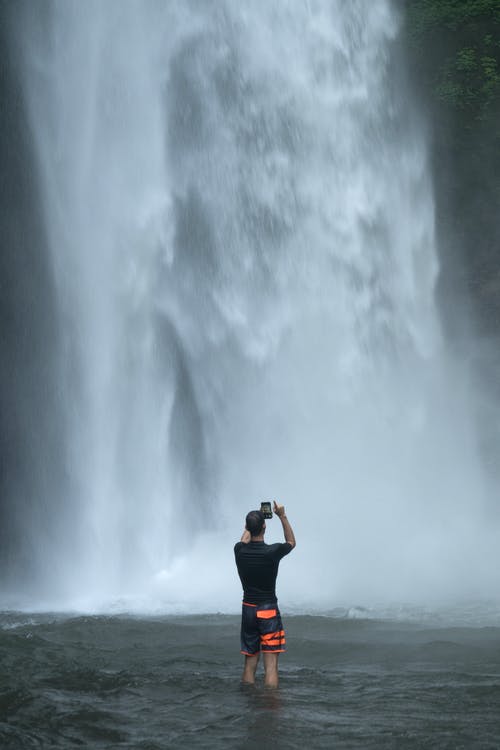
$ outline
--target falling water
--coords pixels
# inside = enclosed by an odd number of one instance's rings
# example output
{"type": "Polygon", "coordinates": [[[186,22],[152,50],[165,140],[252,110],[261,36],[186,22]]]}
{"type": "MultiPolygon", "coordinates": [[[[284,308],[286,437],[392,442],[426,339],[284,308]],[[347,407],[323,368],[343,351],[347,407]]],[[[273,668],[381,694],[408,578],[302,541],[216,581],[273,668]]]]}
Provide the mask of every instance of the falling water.
{"type": "MultiPolygon", "coordinates": [[[[280,592],[289,605],[331,607],[338,601],[406,600],[474,592],[478,574],[476,547],[483,486],[467,409],[467,375],[449,360],[436,313],[434,291],[438,268],[434,232],[434,208],[425,132],[406,88],[398,43],[402,19],[388,0],[313,0],[246,3],[62,0],[21,18],[25,86],[62,333],[59,391],[65,416],[65,451],[70,490],[60,501],[66,509],[64,520],[50,517],[49,532],[38,537],[35,560],[45,561],[41,591],[92,608],[108,602],[200,610],[236,608],[239,594],[231,553],[247,511],[269,497],[285,502],[299,545],[280,573],[280,592]]],[[[276,522],[269,522],[268,535],[280,538],[276,522]]]]}

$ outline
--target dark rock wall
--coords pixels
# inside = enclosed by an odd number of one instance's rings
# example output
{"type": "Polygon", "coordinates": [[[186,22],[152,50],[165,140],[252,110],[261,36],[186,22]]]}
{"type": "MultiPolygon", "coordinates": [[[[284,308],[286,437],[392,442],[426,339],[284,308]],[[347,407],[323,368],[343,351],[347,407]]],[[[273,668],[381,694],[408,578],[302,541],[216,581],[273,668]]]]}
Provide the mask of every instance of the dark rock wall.
{"type": "Polygon", "coordinates": [[[437,230],[441,269],[437,290],[437,299],[448,340],[453,351],[471,365],[471,384],[474,390],[478,433],[483,459],[494,475],[500,478],[500,259],[500,0],[401,0],[406,12],[405,35],[413,86],[427,115],[432,134],[432,151],[437,217],[437,230]]]}
{"type": "MultiPolygon", "coordinates": [[[[500,0],[405,0],[407,45],[414,84],[428,113],[433,133],[433,158],[443,275],[448,279],[443,285],[467,297],[473,308],[476,333],[480,336],[498,337],[500,318],[500,250],[499,233],[500,181],[500,0]]],[[[449,296],[449,304],[455,298],[457,294],[449,296]]]]}
{"type": "Polygon", "coordinates": [[[22,5],[14,0],[0,3],[0,223],[1,231],[0,274],[0,585],[15,586],[25,579],[33,580],[38,563],[37,551],[44,542],[50,544],[50,518],[55,506],[55,494],[61,490],[64,476],[61,411],[58,390],[58,344],[60,336],[46,235],[38,195],[36,164],[32,150],[29,124],[20,80],[18,24],[22,5]]]}

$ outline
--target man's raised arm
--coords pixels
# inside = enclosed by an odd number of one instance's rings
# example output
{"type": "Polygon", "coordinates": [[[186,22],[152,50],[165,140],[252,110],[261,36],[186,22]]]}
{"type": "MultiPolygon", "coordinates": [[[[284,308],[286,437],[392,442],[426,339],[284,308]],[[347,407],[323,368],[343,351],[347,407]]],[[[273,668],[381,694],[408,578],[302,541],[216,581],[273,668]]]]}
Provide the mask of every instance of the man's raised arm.
{"type": "Polygon", "coordinates": [[[277,515],[282,523],[285,541],[290,544],[293,549],[296,545],[296,541],[295,538],[294,533],[289,522],[286,516],[285,511],[284,505],[279,505],[275,500],[273,509],[276,516],[277,515]]]}
{"type": "Polygon", "coordinates": [[[240,540],[240,542],[242,542],[246,544],[250,542],[251,538],[251,536],[250,532],[246,529],[245,529],[240,540]]]}

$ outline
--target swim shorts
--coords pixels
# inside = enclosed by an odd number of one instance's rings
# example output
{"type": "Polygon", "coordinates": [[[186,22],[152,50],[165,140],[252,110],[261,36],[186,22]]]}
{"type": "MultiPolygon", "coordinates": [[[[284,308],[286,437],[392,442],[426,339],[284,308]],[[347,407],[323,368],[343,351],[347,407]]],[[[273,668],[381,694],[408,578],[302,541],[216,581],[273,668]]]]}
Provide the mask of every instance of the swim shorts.
{"type": "Polygon", "coordinates": [[[243,602],[242,611],[241,634],[241,653],[250,656],[261,652],[270,652],[277,653],[285,651],[285,635],[279,610],[276,604],[262,604],[256,605],[243,602]]]}

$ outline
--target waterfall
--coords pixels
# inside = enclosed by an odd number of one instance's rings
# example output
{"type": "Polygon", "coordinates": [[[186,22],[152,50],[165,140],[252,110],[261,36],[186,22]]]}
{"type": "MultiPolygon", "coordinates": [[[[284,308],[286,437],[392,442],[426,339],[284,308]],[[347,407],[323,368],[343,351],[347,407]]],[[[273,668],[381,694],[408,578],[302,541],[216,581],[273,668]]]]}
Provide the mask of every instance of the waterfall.
{"type": "MultiPolygon", "coordinates": [[[[31,552],[36,560],[53,560],[52,574],[44,573],[40,590],[92,607],[103,601],[202,610],[237,607],[239,592],[231,555],[247,511],[270,497],[285,502],[299,545],[280,573],[280,590],[291,606],[333,606],[338,600],[424,597],[431,588],[452,593],[473,584],[469,530],[484,488],[467,406],[467,378],[448,358],[433,295],[438,269],[434,227],[434,207],[425,130],[407,89],[398,43],[402,19],[390,0],[315,0],[235,3],[218,1],[55,0],[42,11],[23,12],[18,29],[23,45],[23,75],[62,337],[58,387],[65,416],[64,448],[71,491],[59,501],[66,509],[63,521],[55,515],[31,552]]],[[[268,536],[280,539],[276,521],[268,523],[268,536]]]]}

